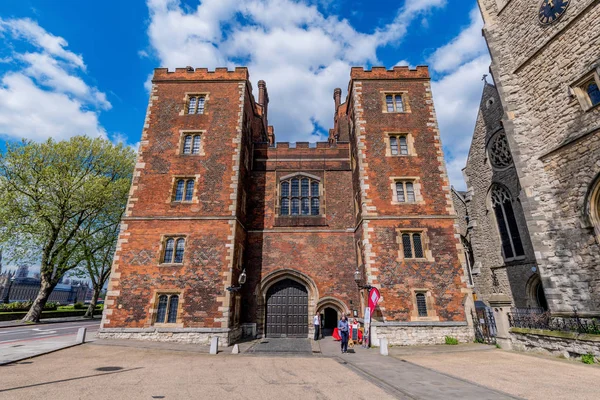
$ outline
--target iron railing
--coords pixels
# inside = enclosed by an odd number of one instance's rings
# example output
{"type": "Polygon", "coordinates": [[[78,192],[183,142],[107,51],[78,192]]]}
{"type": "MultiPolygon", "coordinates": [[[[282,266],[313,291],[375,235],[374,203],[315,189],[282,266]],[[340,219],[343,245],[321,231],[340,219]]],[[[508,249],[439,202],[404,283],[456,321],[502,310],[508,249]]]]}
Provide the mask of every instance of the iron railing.
{"type": "Polygon", "coordinates": [[[550,312],[539,308],[511,308],[509,315],[508,314],[510,327],[520,328],[537,329],[570,332],[574,332],[588,334],[600,334],[600,321],[593,319],[581,318],[575,309],[572,317],[553,317],[550,312]]]}

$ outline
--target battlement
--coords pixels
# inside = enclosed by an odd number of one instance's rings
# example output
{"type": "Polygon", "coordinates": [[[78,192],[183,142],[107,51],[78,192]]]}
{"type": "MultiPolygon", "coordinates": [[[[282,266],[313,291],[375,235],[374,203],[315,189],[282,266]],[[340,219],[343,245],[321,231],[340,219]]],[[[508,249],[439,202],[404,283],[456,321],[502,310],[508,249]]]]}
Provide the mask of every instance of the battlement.
{"type": "Polygon", "coordinates": [[[212,81],[216,80],[237,81],[249,79],[249,73],[247,67],[236,67],[233,71],[225,67],[221,68],[217,68],[213,71],[209,71],[208,68],[198,68],[186,67],[184,68],[176,68],[175,71],[170,71],[166,68],[156,68],[154,71],[153,82],[160,81],[195,81],[208,80],[212,81]]]}
{"type": "Polygon", "coordinates": [[[387,79],[430,79],[428,66],[417,66],[416,69],[411,69],[407,66],[396,66],[389,70],[384,67],[374,67],[370,70],[367,70],[362,67],[351,67],[351,80],[365,80],[372,79],[376,80],[387,79]]]}
{"type": "Polygon", "coordinates": [[[350,143],[346,142],[339,142],[332,146],[329,142],[319,142],[311,144],[308,142],[297,142],[295,145],[288,142],[279,142],[274,146],[270,146],[266,143],[255,144],[254,149],[254,169],[259,171],[264,170],[274,170],[279,168],[298,169],[321,169],[350,170],[350,143]]]}

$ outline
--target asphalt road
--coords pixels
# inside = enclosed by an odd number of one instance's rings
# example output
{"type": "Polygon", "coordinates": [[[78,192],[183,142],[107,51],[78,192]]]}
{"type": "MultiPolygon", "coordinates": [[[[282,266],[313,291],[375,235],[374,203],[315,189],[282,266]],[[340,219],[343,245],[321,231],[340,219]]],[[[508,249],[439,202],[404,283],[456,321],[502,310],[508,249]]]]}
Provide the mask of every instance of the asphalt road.
{"type": "Polygon", "coordinates": [[[96,332],[99,328],[100,323],[100,319],[95,320],[67,322],[51,324],[43,324],[28,326],[12,327],[0,328],[0,345],[16,342],[21,342],[66,336],[72,335],[76,335],[79,328],[86,327],[89,335],[96,332]]]}

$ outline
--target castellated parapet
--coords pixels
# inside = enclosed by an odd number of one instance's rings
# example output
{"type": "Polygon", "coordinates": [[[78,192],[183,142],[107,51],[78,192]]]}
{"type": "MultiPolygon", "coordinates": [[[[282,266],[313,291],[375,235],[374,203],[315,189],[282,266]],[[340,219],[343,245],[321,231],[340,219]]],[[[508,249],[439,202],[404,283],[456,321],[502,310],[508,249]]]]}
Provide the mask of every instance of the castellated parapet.
{"type": "Polygon", "coordinates": [[[374,337],[387,337],[392,344],[443,343],[448,332],[461,331],[460,340],[469,341],[472,335],[469,307],[470,291],[466,286],[454,226],[455,221],[433,107],[427,68],[396,67],[392,70],[352,68],[347,98],[342,102],[340,89],[334,90],[334,124],[327,142],[276,143],[274,128],[267,123],[269,98],[266,82],[259,80],[257,102],[253,94],[247,68],[206,70],[189,68],[156,69],[134,179],[112,269],[100,336],[205,343],[215,335],[228,345],[244,335],[275,337],[311,337],[313,314],[320,312],[326,327],[334,327],[342,314],[363,315],[368,294],[356,286],[355,271],[363,276],[363,282],[379,288],[383,299],[374,313],[374,337]],[[391,145],[391,134],[406,138],[407,154],[391,145]],[[388,111],[381,90],[397,96],[393,113],[388,111]],[[401,205],[397,183],[405,184],[408,201],[401,205]]]}

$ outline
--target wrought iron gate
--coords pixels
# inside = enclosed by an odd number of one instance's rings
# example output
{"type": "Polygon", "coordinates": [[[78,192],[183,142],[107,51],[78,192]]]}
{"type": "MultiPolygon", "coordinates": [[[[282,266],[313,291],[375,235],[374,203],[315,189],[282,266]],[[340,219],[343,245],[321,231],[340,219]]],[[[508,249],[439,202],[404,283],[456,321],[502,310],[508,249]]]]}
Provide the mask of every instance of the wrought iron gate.
{"type": "Polygon", "coordinates": [[[477,308],[472,314],[475,332],[475,341],[479,343],[496,344],[496,340],[497,332],[495,320],[492,308],[477,308]]]}

